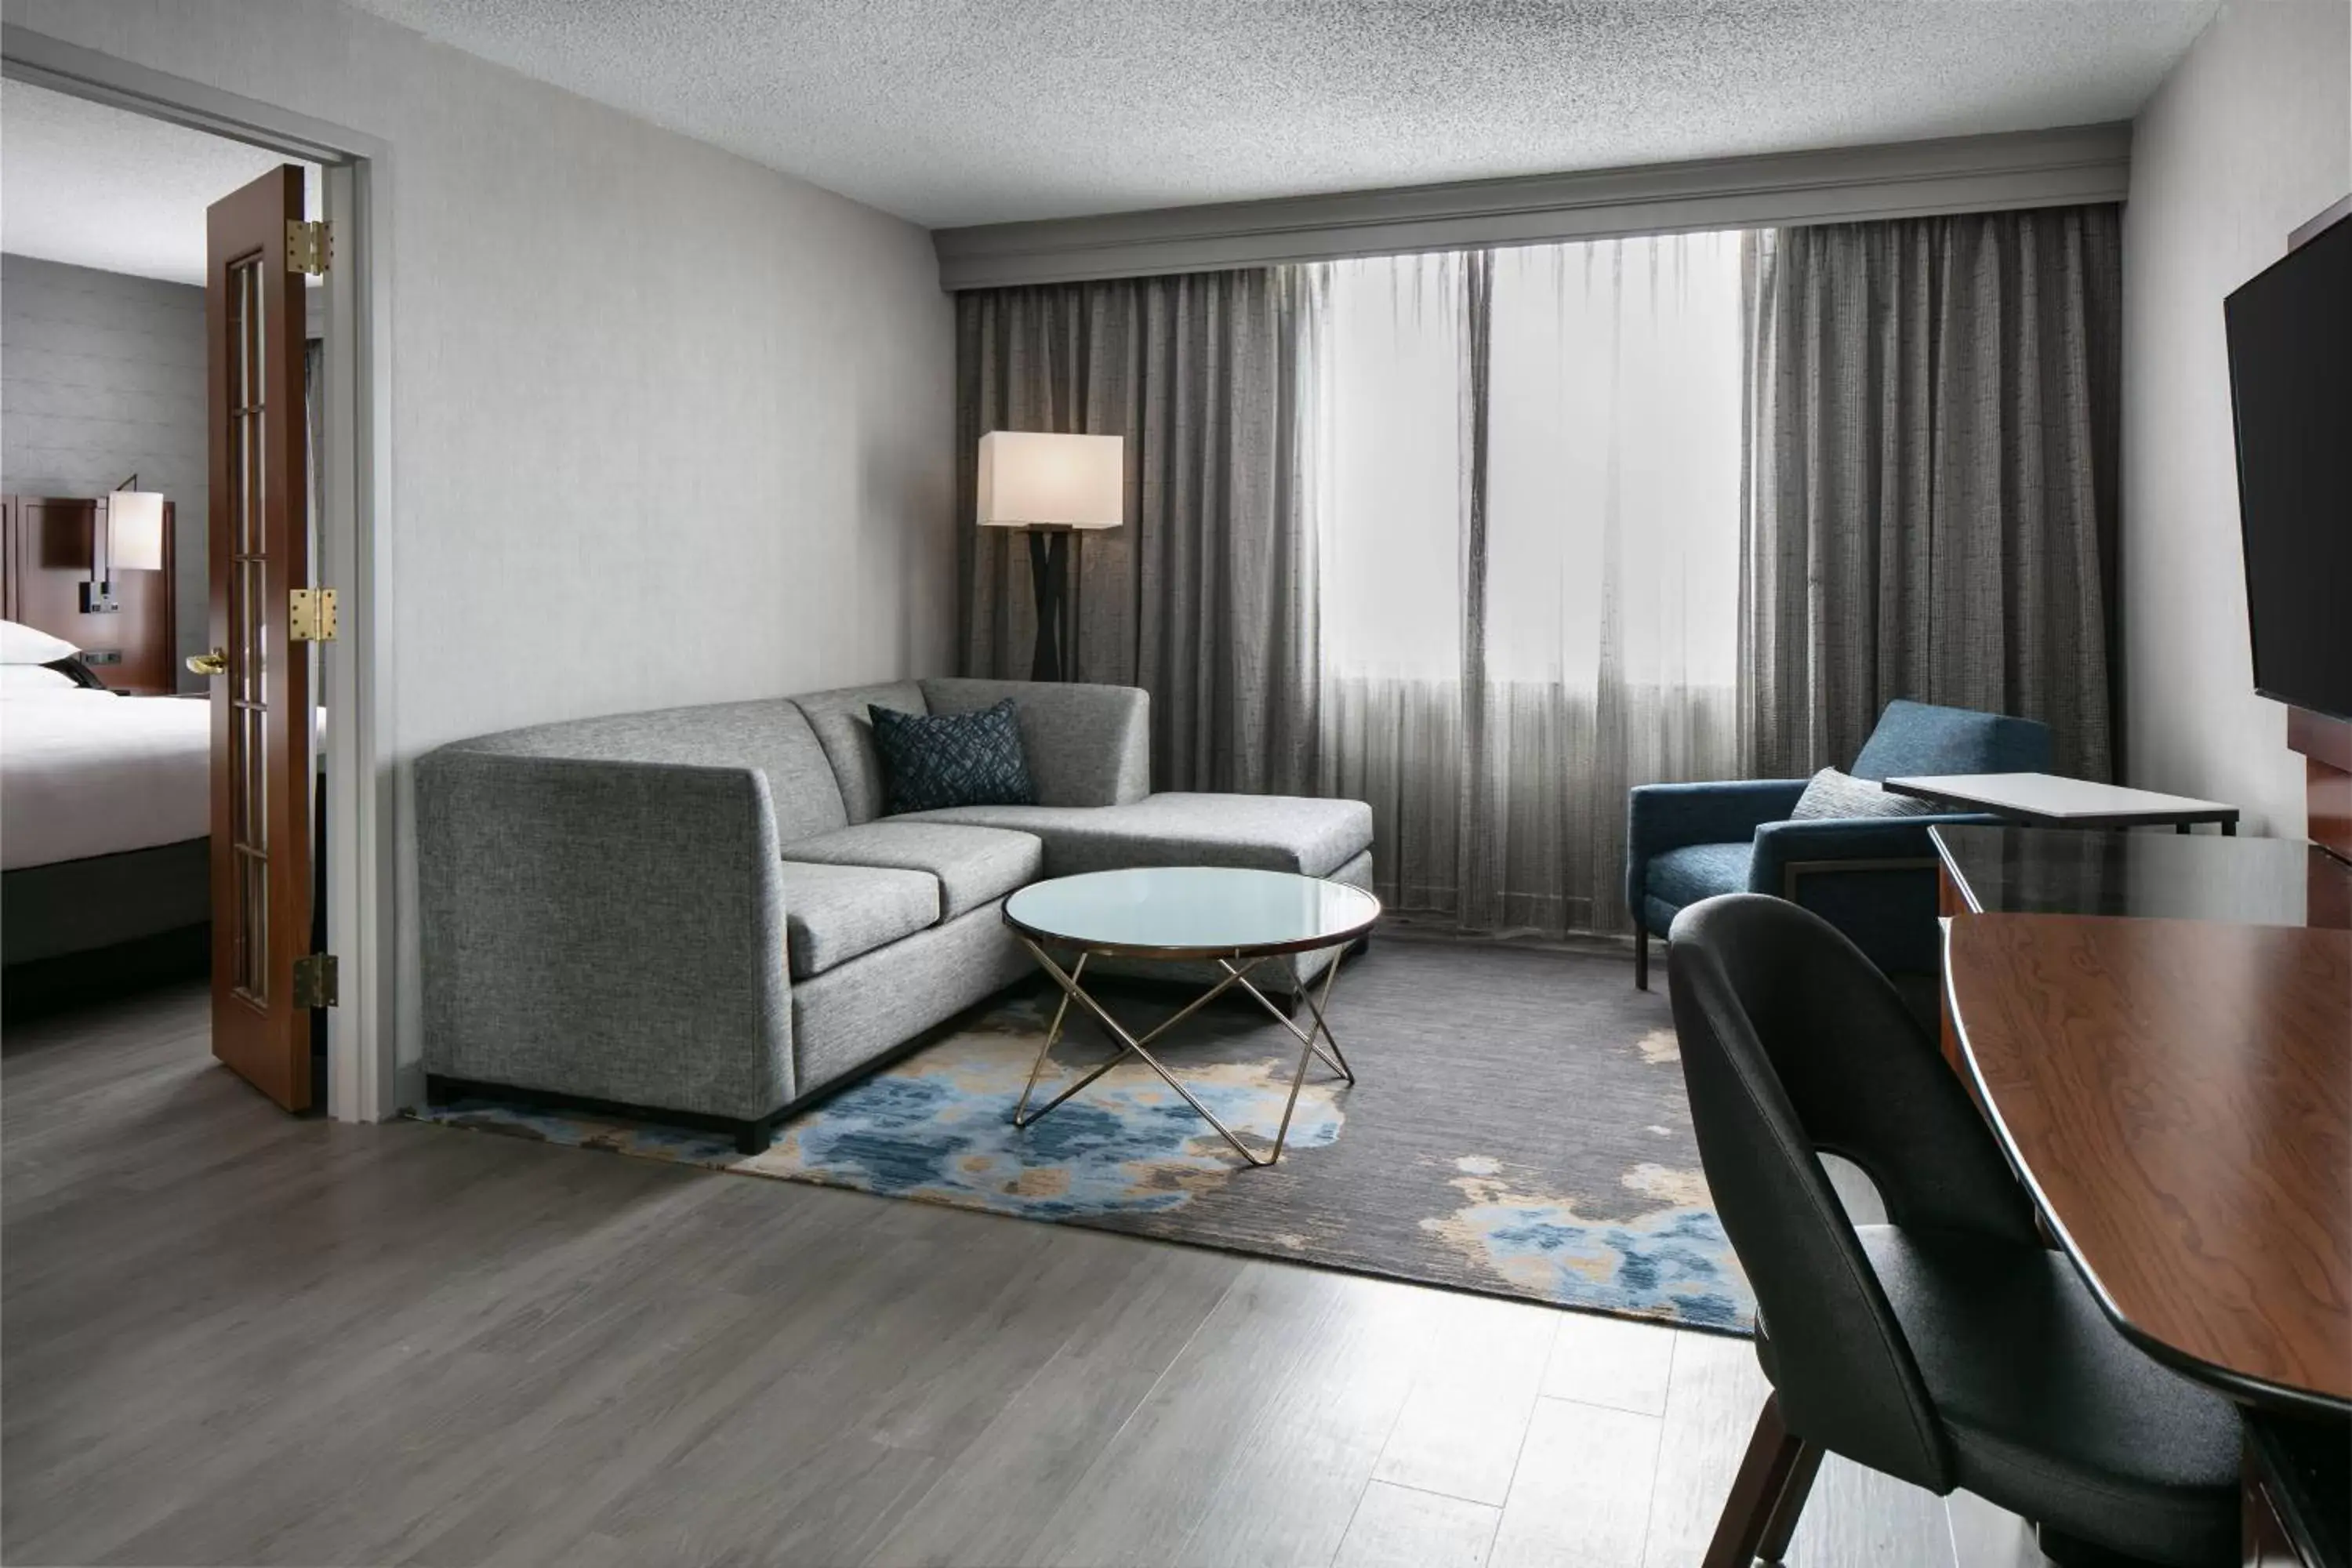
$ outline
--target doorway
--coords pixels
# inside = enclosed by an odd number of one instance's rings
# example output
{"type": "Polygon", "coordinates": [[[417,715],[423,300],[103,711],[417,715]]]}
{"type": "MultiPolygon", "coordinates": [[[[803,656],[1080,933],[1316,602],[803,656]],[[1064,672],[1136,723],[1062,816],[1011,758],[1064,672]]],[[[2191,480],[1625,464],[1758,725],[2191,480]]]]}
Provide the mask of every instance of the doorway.
{"type": "MultiPolygon", "coordinates": [[[[322,448],[309,524],[315,531],[310,583],[338,590],[338,640],[310,645],[303,653],[315,676],[314,704],[336,718],[325,726],[317,816],[324,825],[314,852],[323,878],[320,950],[334,956],[336,1005],[322,1012],[324,1092],[316,1100],[337,1120],[375,1121],[396,1110],[394,872],[394,807],[384,682],[386,542],[377,521],[389,513],[389,474],[379,455],[389,447],[389,366],[378,347],[388,339],[386,244],[373,219],[387,150],[375,139],[10,26],[0,31],[0,57],[12,97],[26,87],[236,145],[270,166],[290,162],[314,166],[317,211],[331,236],[331,262],[302,315],[321,345],[311,360],[318,418],[303,422],[322,448]]],[[[212,637],[202,644],[188,658],[210,656],[212,637]]],[[[211,630],[210,607],[194,625],[211,630]]]]}

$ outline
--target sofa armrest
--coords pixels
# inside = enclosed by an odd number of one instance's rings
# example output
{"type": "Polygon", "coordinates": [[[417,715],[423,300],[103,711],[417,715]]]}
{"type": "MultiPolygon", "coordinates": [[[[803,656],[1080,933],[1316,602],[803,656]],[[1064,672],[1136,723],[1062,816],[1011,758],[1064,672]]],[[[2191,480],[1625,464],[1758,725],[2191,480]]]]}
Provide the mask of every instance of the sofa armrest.
{"type": "Polygon", "coordinates": [[[1783,821],[1762,825],[1755,832],[1748,889],[1788,900],[1817,912],[1847,935],[1886,973],[1931,973],[1937,969],[1937,855],[1927,831],[1934,825],[1997,823],[1998,817],[1971,813],[1783,821]]]}
{"type": "Polygon", "coordinates": [[[983,710],[1008,697],[1015,701],[1024,747],[1039,805],[1056,806],[1104,806],[1139,801],[1150,793],[1149,696],[1139,689],[1116,686],[937,678],[920,681],[927,705],[933,713],[961,713],[983,710]]]}
{"type": "Polygon", "coordinates": [[[513,754],[457,746],[420,758],[415,772],[425,1063],[428,1073],[750,1121],[766,1115],[793,1098],[791,1012],[776,826],[766,780],[755,769],[513,754]]]}
{"type": "Polygon", "coordinates": [[[1627,906],[1639,926],[1649,859],[1672,849],[1696,844],[1748,842],[1760,825],[1786,818],[1800,798],[1808,780],[1736,781],[1642,785],[1629,789],[1625,886],[1627,906]]]}

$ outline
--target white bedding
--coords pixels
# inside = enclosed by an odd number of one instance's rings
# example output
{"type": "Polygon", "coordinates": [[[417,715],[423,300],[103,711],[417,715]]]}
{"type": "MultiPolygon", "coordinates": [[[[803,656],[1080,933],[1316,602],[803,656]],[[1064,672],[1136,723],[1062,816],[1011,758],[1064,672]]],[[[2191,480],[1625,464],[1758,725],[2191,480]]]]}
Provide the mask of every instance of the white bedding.
{"type": "Polygon", "coordinates": [[[209,783],[210,704],[201,700],[131,698],[79,688],[60,689],[9,689],[0,700],[0,868],[14,869],[205,837],[210,830],[209,783]]]}

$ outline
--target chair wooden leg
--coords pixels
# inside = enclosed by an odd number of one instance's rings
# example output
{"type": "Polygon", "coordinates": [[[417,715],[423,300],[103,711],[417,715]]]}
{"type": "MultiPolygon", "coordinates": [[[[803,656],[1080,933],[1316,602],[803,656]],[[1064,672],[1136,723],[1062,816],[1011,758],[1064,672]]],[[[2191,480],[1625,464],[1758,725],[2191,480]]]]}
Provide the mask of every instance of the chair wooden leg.
{"type": "Polygon", "coordinates": [[[1648,934],[1646,929],[1637,926],[1636,936],[1636,989],[1646,991],[1649,987],[1648,978],[1649,962],[1648,934]]]}
{"type": "Polygon", "coordinates": [[[1795,1531],[1824,1452],[1818,1445],[1802,1444],[1757,1549],[1757,1558],[1766,1564],[1781,1564],[1795,1531]]]}
{"type": "MultiPolygon", "coordinates": [[[[1809,1489],[1815,1463],[1806,1461],[1807,1445],[1786,1429],[1775,1394],[1766,1400],[1703,1563],[1703,1568],[1750,1568],[1766,1541],[1781,1521],[1783,1497],[1801,1476],[1802,1488],[1809,1489]]],[[[1787,1508],[1787,1529],[1792,1531],[1803,1500],[1801,1492],[1787,1508]]]]}

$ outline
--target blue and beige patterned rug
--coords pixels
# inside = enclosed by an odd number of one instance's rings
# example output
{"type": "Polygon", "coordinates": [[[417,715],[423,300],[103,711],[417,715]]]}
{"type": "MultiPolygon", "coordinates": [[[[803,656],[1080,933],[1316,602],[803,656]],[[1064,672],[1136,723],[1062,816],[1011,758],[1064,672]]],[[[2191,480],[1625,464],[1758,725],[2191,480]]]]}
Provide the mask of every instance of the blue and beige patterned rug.
{"type": "MultiPolygon", "coordinates": [[[[1313,1067],[1278,1165],[1253,1170],[1140,1064],[1123,1065],[1024,1132],[1008,1118],[1049,1015],[1045,989],[1014,992],[919,1053],[800,1115],[764,1155],[741,1156],[724,1137],[473,1100],[432,1109],[426,1119],[452,1125],[1120,1232],[1700,1328],[1746,1331],[1753,1301],[1705,1192],[1664,998],[1633,989],[1629,963],[1608,956],[1386,938],[1341,973],[1330,1019],[1360,1080],[1353,1088],[1313,1067]]],[[[1269,1137],[1278,1121],[1297,1048],[1276,1025],[1220,1004],[1178,1026],[1162,1058],[1228,1123],[1269,1137]]],[[[1139,1032],[1178,1004],[1163,990],[1105,988],[1107,1005],[1139,1032]]],[[[1101,1032],[1075,1024],[1056,1059],[1081,1069],[1108,1052],[1101,1032]]]]}

